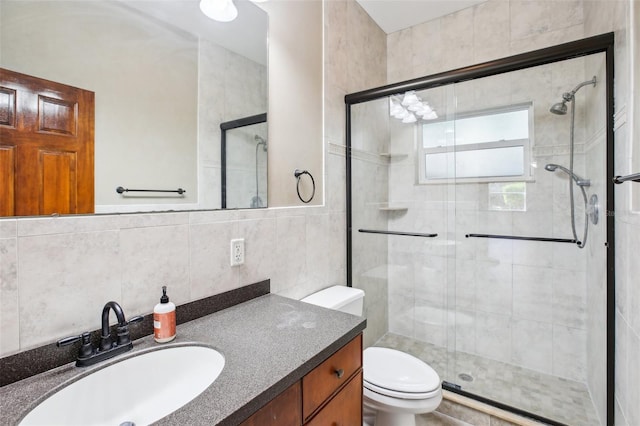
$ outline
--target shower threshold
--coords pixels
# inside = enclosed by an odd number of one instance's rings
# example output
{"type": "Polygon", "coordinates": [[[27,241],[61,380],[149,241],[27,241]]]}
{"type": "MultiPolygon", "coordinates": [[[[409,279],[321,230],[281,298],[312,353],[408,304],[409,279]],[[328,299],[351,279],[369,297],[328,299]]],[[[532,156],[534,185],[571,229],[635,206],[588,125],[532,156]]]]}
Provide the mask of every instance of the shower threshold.
{"type": "Polygon", "coordinates": [[[549,419],[558,424],[577,425],[600,425],[599,421],[587,387],[585,384],[479,356],[461,352],[447,353],[447,348],[392,333],[387,333],[376,342],[376,346],[394,348],[411,354],[424,361],[437,371],[442,380],[450,384],[446,389],[496,406],[503,409],[515,408],[514,412],[518,414],[529,413],[542,419],[549,419]],[[471,380],[461,380],[460,375],[464,377],[471,380]]]}

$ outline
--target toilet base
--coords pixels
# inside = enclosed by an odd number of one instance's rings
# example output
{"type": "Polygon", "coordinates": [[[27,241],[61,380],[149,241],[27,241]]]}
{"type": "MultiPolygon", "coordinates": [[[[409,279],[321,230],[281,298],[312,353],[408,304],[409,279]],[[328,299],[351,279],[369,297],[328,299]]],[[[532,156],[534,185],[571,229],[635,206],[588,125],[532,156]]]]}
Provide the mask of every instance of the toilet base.
{"type": "Polygon", "coordinates": [[[382,411],[379,411],[376,416],[374,426],[416,426],[415,414],[407,413],[394,413],[382,411]]]}
{"type": "Polygon", "coordinates": [[[363,416],[364,424],[368,426],[416,426],[416,415],[428,413],[435,411],[440,404],[443,397],[441,388],[438,388],[431,397],[421,400],[412,400],[391,398],[371,391],[365,386],[363,390],[363,416]]]}
{"type": "Polygon", "coordinates": [[[378,411],[366,405],[365,403],[363,413],[363,426],[416,426],[415,414],[409,413],[403,413],[382,411],[378,411]]]}

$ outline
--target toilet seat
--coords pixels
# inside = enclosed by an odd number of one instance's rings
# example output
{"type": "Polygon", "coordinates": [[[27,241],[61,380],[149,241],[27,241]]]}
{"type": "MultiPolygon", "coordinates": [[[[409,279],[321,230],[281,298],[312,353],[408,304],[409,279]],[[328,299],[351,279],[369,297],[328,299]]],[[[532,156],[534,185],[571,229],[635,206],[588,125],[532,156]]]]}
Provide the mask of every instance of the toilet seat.
{"type": "Polygon", "coordinates": [[[363,351],[363,366],[364,376],[363,381],[365,388],[379,394],[397,398],[418,400],[432,398],[440,392],[441,383],[438,374],[427,364],[415,357],[406,353],[392,349],[377,347],[369,347],[363,351]]]}
{"type": "Polygon", "coordinates": [[[432,398],[438,395],[441,391],[440,386],[433,391],[421,393],[405,392],[401,392],[377,386],[363,380],[363,386],[367,389],[378,394],[394,398],[412,400],[420,400],[432,398]]]}

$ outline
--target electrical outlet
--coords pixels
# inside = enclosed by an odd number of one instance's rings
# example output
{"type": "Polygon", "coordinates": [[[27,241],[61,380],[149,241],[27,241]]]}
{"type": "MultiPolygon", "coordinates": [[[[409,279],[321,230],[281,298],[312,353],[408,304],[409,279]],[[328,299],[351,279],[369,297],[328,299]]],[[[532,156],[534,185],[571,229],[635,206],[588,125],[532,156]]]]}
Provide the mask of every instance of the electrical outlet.
{"type": "Polygon", "coordinates": [[[230,246],[230,262],[231,266],[235,266],[244,264],[245,256],[244,239],[232,239],[230,246]]]}

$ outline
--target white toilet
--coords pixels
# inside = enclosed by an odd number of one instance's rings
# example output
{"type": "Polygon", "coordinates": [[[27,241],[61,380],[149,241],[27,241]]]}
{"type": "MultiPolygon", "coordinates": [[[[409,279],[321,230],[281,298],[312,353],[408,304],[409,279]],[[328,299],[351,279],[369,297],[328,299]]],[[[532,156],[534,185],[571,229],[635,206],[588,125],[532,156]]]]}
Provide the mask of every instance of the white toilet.
{"type": "MultiPolygon", "coordinates": [[[[363,391],[365,424],[376,426],[416,426],[415,415],[432,412],[438,407],[442,399],[441,381],[437,373],[427,364],[413,356],[397,350],[378,347],[369,347],[363,351],[363,391]]],[[[362,290],[343,286],[334,286],[320,291],[302,299],[304,302],[361,316],[363,311],[364,292],[362,290]]]]}

